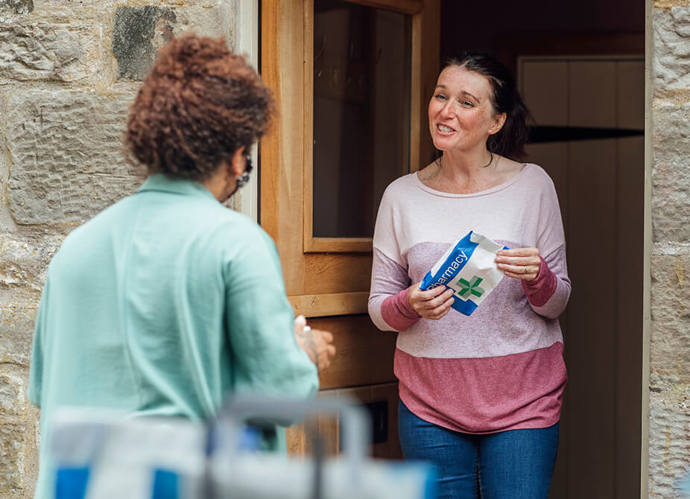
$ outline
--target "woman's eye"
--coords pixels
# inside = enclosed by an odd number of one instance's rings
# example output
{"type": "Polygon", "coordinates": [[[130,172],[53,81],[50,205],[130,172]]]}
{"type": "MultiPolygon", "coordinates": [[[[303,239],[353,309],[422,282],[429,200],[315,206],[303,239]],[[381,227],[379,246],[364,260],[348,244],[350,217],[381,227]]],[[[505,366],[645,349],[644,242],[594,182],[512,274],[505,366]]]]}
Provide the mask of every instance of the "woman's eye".
{"type": "Polygon", "coordinates": [[[463,106],[468,107],[474,107],[474,103],[471,102],[467,100],[463,100],[462,103],[463,106]]]}
{"type": "Polygon", "coordinates": [[[436,94],[434,97],[439,100],[444,100],[446,99],[445,95],[441,94],[436,94]]]}

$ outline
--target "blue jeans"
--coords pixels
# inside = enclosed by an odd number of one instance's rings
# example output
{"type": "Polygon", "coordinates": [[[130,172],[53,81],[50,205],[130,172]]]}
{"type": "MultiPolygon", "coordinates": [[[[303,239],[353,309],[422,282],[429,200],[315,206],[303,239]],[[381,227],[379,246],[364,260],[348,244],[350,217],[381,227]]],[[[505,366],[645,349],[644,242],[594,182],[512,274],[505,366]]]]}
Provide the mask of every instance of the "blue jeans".
{"type": "Polygon", "coordinates": [[[557,451],[559,427],[558,423],[548,428],[513,430],[483,435],[464,434],[441,427],[423,420],[412,413],[401,401],[399,407],[399,437],[405,458],[430,462],[436,466],[439,477],[437,486],[440,498],[483,499],[547,499],[557,451]]]}

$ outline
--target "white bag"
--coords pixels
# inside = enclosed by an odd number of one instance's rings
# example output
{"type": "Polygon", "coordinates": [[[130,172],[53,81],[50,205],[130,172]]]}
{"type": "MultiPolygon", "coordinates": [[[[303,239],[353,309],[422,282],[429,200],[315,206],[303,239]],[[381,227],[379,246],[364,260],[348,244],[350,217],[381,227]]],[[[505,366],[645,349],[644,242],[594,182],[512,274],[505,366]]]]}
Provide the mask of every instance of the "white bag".
{"type": "Polygon", "coordinates": [[[495,260],[498,251],[507,248],[480,234],[470,231],[468,234],[454,242],[446,252],[423,278],[420,289],[425,290],[444,285],[454,291],[452,308],[465,315],[471,315],[498,284],[504,276],[503,272],[498,269],[495,260]]]}
{"type": "Polygon", "coordinates": [[[56,499],[115,499],[199,499],[230,498],[265,499],[321,498],[325,499],[378,498],[415,499],[435,497],[433,468],[428,464],[377,460],[366,456],[369,429],[368,414],[352,401],[321,399],[301,401],[241,397],[232,400],[211,428],[202,424],[180,419],[128,418],[115,414],[83,409],[64,409],[58,412],[52,430],[51,453],[56,469],[56,499]],[[341,414],[343,455],[325,459],[319,456],[307,460],[274,453],[250,452],[240,449],[245,421],[250,418],[293,420],[323,411],[341,414]],[[206,456],[205,449],[214,449],[212,455],[206,456]]]}

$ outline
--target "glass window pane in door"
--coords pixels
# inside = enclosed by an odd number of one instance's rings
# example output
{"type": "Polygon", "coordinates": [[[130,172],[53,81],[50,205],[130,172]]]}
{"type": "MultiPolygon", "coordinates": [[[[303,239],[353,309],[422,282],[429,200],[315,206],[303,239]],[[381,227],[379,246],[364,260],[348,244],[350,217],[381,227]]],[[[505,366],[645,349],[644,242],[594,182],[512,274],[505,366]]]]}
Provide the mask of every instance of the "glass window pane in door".
{"type": "Polygon", "coordinates": [[[379,202],[387,184],[409,170],[411,17],[400,13],[354,4],[340,0],[315,0],[314,61],[313,237],[371,237],[379,202]]]}

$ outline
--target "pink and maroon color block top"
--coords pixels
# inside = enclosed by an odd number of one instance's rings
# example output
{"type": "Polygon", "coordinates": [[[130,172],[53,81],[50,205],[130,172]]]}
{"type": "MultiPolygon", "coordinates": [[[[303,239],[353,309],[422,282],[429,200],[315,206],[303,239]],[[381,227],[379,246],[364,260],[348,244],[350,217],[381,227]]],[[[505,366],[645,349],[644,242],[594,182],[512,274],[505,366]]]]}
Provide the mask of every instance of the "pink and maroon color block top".
{"type": "Polygon", "coordinates": [[[395,357],[395,373],[399,380],[400,397],[407,407],[420,418],[456,431],[481,434],[516,429],[548,427],[558,422],[567,375],[563,358],[563,339],[557,318],[565,309],[572,288],[567,273],[564,232],[556,193],[551,180],[540,166],[528,163],[518,174],[507,182],[487,190],[470,194],[451,194],[434,190],[423,184],[415,173],[397,179],[386,189],[380,205],[374,236],[374,259],[368,312],[379,329],[399,332],[395,357]],[[439,321],[421,319],[409,305],[406,290],[412,283],[419,282],[452,242],[471,229],[511,248],[539,247],[542,260],[538,276],[530,282],[505,277],[470,317],[452,310],[439,321]]]}

